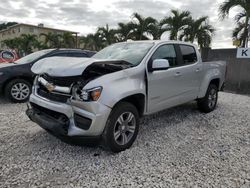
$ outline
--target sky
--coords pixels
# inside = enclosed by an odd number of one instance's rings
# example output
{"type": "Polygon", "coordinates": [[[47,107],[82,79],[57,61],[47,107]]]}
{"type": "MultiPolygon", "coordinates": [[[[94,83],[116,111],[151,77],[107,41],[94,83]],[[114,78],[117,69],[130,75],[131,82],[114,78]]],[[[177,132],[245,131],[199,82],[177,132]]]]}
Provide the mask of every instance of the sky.
{"type": "Polygon", "coordinates": [[[15,21],[20,23],[35,24],[43,23],[47,27],[70,30],[79,32],[82,36],[92,32],[95,32],[97,27],[109,24],[109,26],[115,28],[118,22],[126,22],[130,21],[134,12],[136,12],[144,16],[150,16],[159,20],[170,15],[170,10],[172,9],[187,10],[191,12],[193,17],[196,18],[203,16],[209,16],[209,23],[214,26],[216,30],[212,43],[212,48],[232,48],[232,31],[235,25],[234,17],[239,9],[235,8],[231,10],[229,17],[222,21],[218,18],[218,6],[225,0],[142,0],[59,0],[1,0],[1,5],[0,22],[15,21]]]}

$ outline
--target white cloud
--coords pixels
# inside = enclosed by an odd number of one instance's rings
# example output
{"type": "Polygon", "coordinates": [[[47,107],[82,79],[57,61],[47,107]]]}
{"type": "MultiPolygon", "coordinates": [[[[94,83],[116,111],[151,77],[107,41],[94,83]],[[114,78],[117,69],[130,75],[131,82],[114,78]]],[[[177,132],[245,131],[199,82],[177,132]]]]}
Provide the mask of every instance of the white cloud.
{"type": "Polygon", "coordinates": [[[229,18],[223,21],[218,20],[218,10],[219,4],[225,0],[185,0],[187,1],[179,0],[107,0],[103,1],[99,0],[39,0],[35,1],[31,0],[5,0],[4,6],[1,10],[0,21],[17,21],[17,22],[34,24],[43,23],[48,26],[58,28],[76,31],[80,32],[82,34],[86,34],[94,31],[99,26],[103,26],[107,23],[111,26],[115,27],[118,22],[129,21],[133,12],[137,12],[144,16],[151,16],[160,19],[169,15],[171,9],[177,8],[181,10],[187,10],[191,11],[194,17],[206,16],[210,16],[210,23],[217,29],[213,41],[213,47],[218,48],[222,47],[227,48],[232,47],[232,42],[231,35],[234,24],[233,17],[239,9],[233,9],[230,14],[229,18]]]}

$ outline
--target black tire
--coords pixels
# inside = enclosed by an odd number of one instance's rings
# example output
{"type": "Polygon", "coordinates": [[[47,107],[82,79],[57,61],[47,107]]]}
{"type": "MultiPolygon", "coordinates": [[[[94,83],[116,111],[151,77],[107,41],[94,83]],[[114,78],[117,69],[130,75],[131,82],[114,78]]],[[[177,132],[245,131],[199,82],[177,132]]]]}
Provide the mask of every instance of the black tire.
{"type": "Polygon", "coordinates": [[[107,121],[105,129],[102,135],[102,141],[104,145],[105,149],[111,150],[113,152],[120,152],[125,150],[131,147],[135,140],[138,134],[139,128],[139,115],[137,110],[135,106],[130,103],[126,102],[121,102],[115,106],[111,112],[111,113],[107,121]],[[127,124],[127,128],[121,128],[126,126],[124,124],[120,124],[118,120],[121,116],[126,118],[126,113],[128,117],[131,113],[134,116],[130,126],[128,122],[127,124]],[[121,144],[124,140],[124,134],[127,138],[127,143],[125,144],[121,144]],[[117,137],[117,139],[115,139],[115,133],[119,132],[120,130],[120,137],[117,137]],[[133,127],[134,133],[129,133],[131,132],[126,129],[131,129],[129,128],[133,127]],[[125,133],[121,132],[124,131],[125,133]],[[135,127],[134,125],[135,122],[135,127]],[[125,129],[127,130],[122,130],[125,129]],[[118,143],[121,142],[120,144],[118,143]]]}
{"type": "Polygon", "coordinates": [[[201,112],[208,113],[212,111],[216,108],[218,97],[218,87],[216,85],[212,84],[211,83],[208,87],[205,97],[201,99],[198,99],[197,103],[198,107],[201,112]]]}
{"type": "Polygon", "coordinates": [[[11,81],[6,85],[5,90],[5,97],[9,99],[11,101],[15,103],[20,103],[28,101],[30,95],[32,90],[32,86],[30,82],[23,79],[16,79],[11,81]],[[20,86],[25,86],[23,90],[23,92],[24,92],[25,89],[25,93],[21,93],[15,97],[13,91],[15,87],[19,87],[20,86]],[[19,85],[20,84],[22,85],[19,85]]]}

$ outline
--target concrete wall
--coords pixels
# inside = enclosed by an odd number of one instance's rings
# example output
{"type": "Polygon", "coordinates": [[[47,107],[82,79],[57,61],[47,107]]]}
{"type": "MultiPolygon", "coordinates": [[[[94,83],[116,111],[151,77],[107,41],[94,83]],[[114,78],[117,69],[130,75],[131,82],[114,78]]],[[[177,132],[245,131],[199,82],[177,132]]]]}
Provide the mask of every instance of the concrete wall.
{"type": "Polygon", "coordinates": [[[227,62],[227,66],[226,85],[225,90],[232,92],[244,94],[250,94],[250,59],[237,59],[236,56],[237,50],[236,48],[234,49],[213,49],[215,50],[209,49],[203,49],[202,51],[202,55],[203,61],[210,61],[223,60],[227,62]]]}

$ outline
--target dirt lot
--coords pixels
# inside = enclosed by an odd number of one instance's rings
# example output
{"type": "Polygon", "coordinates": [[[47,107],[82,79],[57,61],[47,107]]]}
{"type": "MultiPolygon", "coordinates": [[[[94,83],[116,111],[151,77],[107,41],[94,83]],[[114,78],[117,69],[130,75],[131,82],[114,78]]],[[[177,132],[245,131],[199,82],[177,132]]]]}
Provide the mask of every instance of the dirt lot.
{"type": "Polygon", "coordinates": [[[218,108],[210,114],[202,114],[197,109],[195,103],[191,103],[155,114],[142,119],[140,132],[136,142],[130,150],[117,154],[108,153],[100,148],[92,148],[73,146],[68,145],[50,135],[29,120],[25,115],[26,104],[13,104],[0,100],[0,187],[214,187],[250,187],[250,97],[224,93],[220,93],[218,108]]]}

